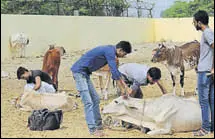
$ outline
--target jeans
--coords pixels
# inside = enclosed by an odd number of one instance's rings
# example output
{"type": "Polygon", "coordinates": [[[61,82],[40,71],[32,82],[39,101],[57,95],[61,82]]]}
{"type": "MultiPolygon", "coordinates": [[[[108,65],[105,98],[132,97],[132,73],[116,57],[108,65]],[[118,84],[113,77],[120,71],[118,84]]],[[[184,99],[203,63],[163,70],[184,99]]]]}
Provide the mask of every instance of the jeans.
{"type": "Polygon", "coordinates": [[[214,89],[213,78],[214,77],[210,76],[205,75],[209,72],[200,72],[202,73],[198,73],[198,90],[199,102],[201,107],[202,119],[202,128],[208,131],[214,131],[214,89]],[[210,119],[211,121],[211,126],[210,123],[210,119]],[[211,119],[209,118],[210,116],[211,118],[211,119]],[[210,108],[210,112],[209,110],[210,108]],[[211,117],[210,115],[211,113],[211,117]]]}
{"type": "MultiPolygon", "coordinates": [[[[56,93],[56,91],[53,85],[51,84],[49,84],[43,81],[41,81],[41,85],[40,88],[35,92],[40,93],[56,93]]],[[[24,88],[24,90],[33,90],[33,89],[35,85],[34,83],[27,83],[24,88]]]]}
{"type": "Polygon", "coordinates": [[[136,92],[135,95],[131,96],[134,98],[137,98],[142,99],[143,98],[143,94],[141,88],[138,86],[137,88],[136,84],[135,86],[133,82],[129,81],[127,77],[125,76],[127,75],[122,74],[122,78],[124,82],[125,82],[127,86],[131,88],[133,90],[134,87],[136,92]]]}
{"type": "Polygon", "coordinates": [[[86,76],[80,73],[73,73],[73,76],[76,83],[76,87],[77,89],[80,93],[81,98],[84,105],[85,117],[89,130],[90,133],[92,133],[98,128],[102,127],[102,120],[100,112],[99,103],[100,105],[100,99],[98,94],[97,93],[89,76],[86,76]]]}

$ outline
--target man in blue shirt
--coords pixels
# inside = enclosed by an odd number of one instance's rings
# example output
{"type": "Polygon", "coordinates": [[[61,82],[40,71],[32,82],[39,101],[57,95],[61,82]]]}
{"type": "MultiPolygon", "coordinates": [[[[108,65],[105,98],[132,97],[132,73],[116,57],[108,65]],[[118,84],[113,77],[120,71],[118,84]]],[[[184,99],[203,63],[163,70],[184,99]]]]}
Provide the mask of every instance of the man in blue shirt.
{"type": "Polygon", "coordinates": [[[85,54],[72,66],[71,70],[73,74],[73,76],[76,82],[76,87],[77,89],[80,93],[81,98],[84,105],[86,122],[87,122],[89,130],[92,135],[101,136],[103,136],[103,133],[101,132],[102,126],[102,119],[100,113],[99,102],[100,104],[100,99],[95,89],[91,80],[90,79],[90,75],[95,71],[107,64],[110,68],[111,74],[112,74],[112,78],[116,81],[121,90],[121,92],[125,92],[125,89],[129,89],[128,88],[121,78],[121,73],[118,71],[116,61],[115,62],[116,57],[120,57],[122,58],[126,55],[132,52],[132,48],[130,43],[125,41],[121,41],[115,46],[112,45],[102,46],[97,47],[89,51],[85,54]]]}

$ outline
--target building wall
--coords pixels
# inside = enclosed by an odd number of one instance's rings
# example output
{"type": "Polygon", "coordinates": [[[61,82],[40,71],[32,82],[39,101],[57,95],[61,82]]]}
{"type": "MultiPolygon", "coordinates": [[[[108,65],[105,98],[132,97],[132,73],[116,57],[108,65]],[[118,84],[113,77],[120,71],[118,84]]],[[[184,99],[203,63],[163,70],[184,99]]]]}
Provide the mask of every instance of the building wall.
{"type": "MultiPolygon", "coordinates": [[[[129,18],[109,17],[89,17],[61,16],[55,16],[33,15],[3,15],[2,13],[1,18],[1,56],[2,60],[9,57],[10,55],[8,47],[8,43],[9,35],[18,32],[23,32],[29,35],[30,39],[29,48],[28,46],[26,50],[27,56],[34,56],[44,54],[47,49],[49,44],[56,44],[64,46],[67,51],[77,50],[85,48],[92,48],[99,45],[115,44],[121,40],[125,40],[129,41],[133,44],[140,44],[146,42],[156,42],[162,40],[162,39],[176,41],[190,41],[195,39],[199,40],[200,38],[201,32],[197,32],[192,24],[192,18],[168,19],[129,18]]],[[[214,18],[211,18],[210,25],[214,29],[214,23],[213,25],[214,18]]]]}
{"type": "Polygon", "coordinates": [[[24,32],[30,36],[30,41],[29,46],[26,51],[27,51],[27,56],[37,55],[44,52],[48,49],[48,45],[55,43],[59,45],[63,45],[67,51],[68,51],[86,48],[92,48],[99,45],[111,44],[115,44],[122,40],[128,40],[133,44],[135,43],[152,42],[154,38],[153,34],[154,34],[153,20],[132,18],[101,17],[83,17],[61,16],[46,16],[24,15],[2,15],[1,25],[2,27],[1,36],[2,58],[8,57],[9,53],[8,46],[8,39],[10,34],[18,32],[24,32]]]}
{"type": "MultiPolygon", "coordinates": [[[[193,18],[162,18],[158,19],[154,19],[155,40],[155,41],[166,40],[170,40],[174,42],[175,41],[179,42],[183,42],[195,40],[200,40],[202,32],[201,31],[197,31],[192,23],[193,22],[193,18]]],[[[210,19],[209,25],[214,31],[214,19],[212,16],[210,19]]]]}

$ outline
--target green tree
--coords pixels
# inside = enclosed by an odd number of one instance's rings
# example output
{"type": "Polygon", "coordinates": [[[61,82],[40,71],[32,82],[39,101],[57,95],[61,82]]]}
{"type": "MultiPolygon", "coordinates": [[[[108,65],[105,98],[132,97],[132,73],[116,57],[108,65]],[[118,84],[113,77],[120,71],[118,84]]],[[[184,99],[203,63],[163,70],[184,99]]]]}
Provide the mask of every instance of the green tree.
{"type": "Polygon", "coordinates": [[[125,0],[1,0],[1,13],[4,14],[26,14],[55,15],[74,15],[74,10],[78,10],[80,15],[97,16],[101,16],[108,15],[105,7],[108,7],[113,16],[120,16],[124,9],[129,7],[128,6],[125,0]]]}
{"type": "Polygon", "coordinates": [[[207,11],[210,16],[214,16],[214,0],[196,0],[188,2],[180,1],[176,1],[173,6],[172,6],[168,9],[163,12],[162,13],[162,17],[169,18],[173,18],[188,17],[192,17],[194,13],[195,13],[199,10],[203,10],[207,11]]]}

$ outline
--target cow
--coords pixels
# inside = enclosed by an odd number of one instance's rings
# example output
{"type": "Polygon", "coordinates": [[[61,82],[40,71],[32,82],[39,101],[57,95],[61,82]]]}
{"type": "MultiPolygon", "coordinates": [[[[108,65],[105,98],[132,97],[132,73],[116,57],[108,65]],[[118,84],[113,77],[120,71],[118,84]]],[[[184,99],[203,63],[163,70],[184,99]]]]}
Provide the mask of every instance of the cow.
{"type": "MultiPolygon", "coordinates": [[[[99,83],[99,87],[101,91],[101,94],[105,95],[104,96],[104,100],[107,100],[108,98],[108,93],[111,75],[110,69],[107,63],[106,65],[101,68],[98,70],[92,73],[97,76],[98,76],[99,83]],[[105,85],[104,87],[103,81],[103,76],[106,80],[105,85]]],[[[117,66],[119,66],[119,60],[117,57],[116,60],[117,66]]]]}
{"type": "Polygon", "coordinates": [[[58,90],[58,73],[61,60],[61,56],[63,56],[66,52],[64,48],[65,47],[56,47],[56,45],[50,45],[50,47],[48,51],[46,53],[43,60],[43,64],[42,71],[43,71],[49,74],[51,77],[56,90],[58,90]]]}
{"type": "Polygon", "coordinates": [[[37,93],[36,91],[32,90],[25,90],[23,94],[20,97],[16,98],[15,102],[12,104],[16,104],[14,105],[21,110],[26,111],[31,111],[33,110],[46,108],[50,110],[55,110],[59,109],[63,111],[70,111],[77,108],[77,103],[73,101],[73,99],[64,92],[60,93],[50,94],[52,93],[37,93]]]}
{"type": "Polygon", "coordinates": [[[201,126],[202,123],[200,106],[198,102],[195,98],[185,98],[173,95],[174,94],[167,94],[160,97],[153,99],[140,99],[129,97],[126,99],[122,96],[113,100],[110,104],[104,106],[102,112],[105,116],[107,114],[115,119],[122,120],[133,124],[144,129],[149,129],[147,130],[141,130],[150,135],[155,135],[170,134],[182,132],[190,132],[194,130],[198,130],[201,126]]]}
{"type": "Polygon", "coordinates": [[[15,33],[17,34],[13,34],[9,36],[9,49],[12,56],[12,59],[14,59],[19,52],[20,50],[20,54],[19,56],[20,58],[24,58],[25,56],[25,50],[27,46],[29,43],[29,38],[26,34],[22,33],[15,33]]]}
{"type": "Polygon", "coordinates": [[[184,79],[185,71],[188,71],[194,69],[198,70],[197,69],[198,62],[200,55],[200,44],[197,40],[190,42],[185,44],[181,46],[175,46],[172,48],[168,48],[162,43],[163,44],[159,44],[159,48],[154,49],[153,52],[153,57],[151,61],[155,63],[158,62],[160,62],[164,64],[167,68],[171,75],[171,76],[173,83],[173,93],[175,96],[175,88],[176,74],[180,72],[180,78],[181,92],[181,96],[184,96],[184,79]]]}

